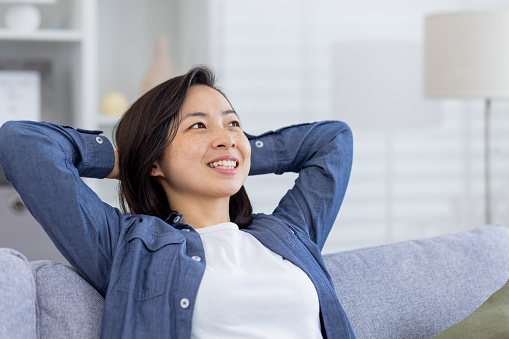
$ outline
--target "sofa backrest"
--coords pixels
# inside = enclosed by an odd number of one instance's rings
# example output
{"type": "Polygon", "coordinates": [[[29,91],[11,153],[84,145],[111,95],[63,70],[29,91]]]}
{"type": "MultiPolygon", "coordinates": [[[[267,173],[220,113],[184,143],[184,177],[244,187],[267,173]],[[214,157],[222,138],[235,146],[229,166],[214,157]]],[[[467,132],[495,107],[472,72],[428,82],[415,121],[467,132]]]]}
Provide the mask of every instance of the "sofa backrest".
{"type": "Polygon", "coordinates": [[[36,309],[37,315],[37,332],[39,338],[64,339],[70,338],[77,339],[91,339],[100,337],[104,301],[103,297],[72,268],[56,262],[46,260],[30,262],[37,289],[36,309]]]}
{"type": "Polygon", "coordinates": [[[483,226],[470,231],[399,243],[326,255],[324,259],[333,281],[339,298],[351,322],[355,334],[361,339],[388,339],[429,338],[463,319],[476,309],[509,279],[509,229],[505,226],[483,226]]]}

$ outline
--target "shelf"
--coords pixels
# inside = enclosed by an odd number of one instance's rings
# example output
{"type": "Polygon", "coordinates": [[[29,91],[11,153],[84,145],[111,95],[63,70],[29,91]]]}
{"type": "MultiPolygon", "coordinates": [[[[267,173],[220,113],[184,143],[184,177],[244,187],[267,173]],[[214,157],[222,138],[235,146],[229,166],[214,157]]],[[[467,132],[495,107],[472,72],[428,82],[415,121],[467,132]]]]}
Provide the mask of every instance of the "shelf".
{"type": "Polygon", "coordinates": [[[4,29],[0,29],[0,40],[21,41],[50,41],[73,42],[80,42],[83,36],[81,31],[77,30],[69,30],[47,29],[42,29],[32,32],[24,32],[14,31],[3,28],[4,29]]]}

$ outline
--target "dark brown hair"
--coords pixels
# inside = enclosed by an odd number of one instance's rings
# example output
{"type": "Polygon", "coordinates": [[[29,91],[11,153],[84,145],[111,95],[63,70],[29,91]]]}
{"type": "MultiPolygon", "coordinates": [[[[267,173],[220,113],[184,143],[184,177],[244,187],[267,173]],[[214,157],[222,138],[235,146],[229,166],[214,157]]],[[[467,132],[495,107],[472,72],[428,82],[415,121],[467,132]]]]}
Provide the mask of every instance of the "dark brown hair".
{"type": "MultiPolygon", "coordinates": [[[[185,74],[171,79],[155,87],[139,98],[125,113],[115,128],[115,141],[118,151],[120,177],[119,198],[123,212],[156,216],[164,220],[173,212],[170,208],[168,199],[163,189],[154,177],[149,175],[155,161],[159,158],[165,147],[171,143],[175,136],[180,123],[180,110],[190,87],[199,84],[205,85],[215,89],[225,96],[215,85],[214,73],[206,67],[198,65],[185,74]]],[[[240,190],[230,198],[230,220],[240,227],[246,227],[252,220],[252,207],[243,185],[240,190]]]]}

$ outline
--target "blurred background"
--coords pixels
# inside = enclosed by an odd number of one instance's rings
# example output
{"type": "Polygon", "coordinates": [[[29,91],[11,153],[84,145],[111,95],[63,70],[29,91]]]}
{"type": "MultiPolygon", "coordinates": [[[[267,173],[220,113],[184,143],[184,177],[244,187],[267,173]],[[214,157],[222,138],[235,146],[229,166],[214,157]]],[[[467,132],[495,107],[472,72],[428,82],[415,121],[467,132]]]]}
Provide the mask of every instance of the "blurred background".
{"type": "MultiPolygon", "coordinates": [[[[219,83],[243,121],[247,133],[256,134],[291,124],[328,119],[342,120],[349,124],[354,133],[354,160],[350,184],[338,218],[324,249],[325,253],[468,230],[485,223],[484,98],[428,97],[424,95],[425,17],[441,13],[509,10],[506,0],[143,0],[34,0],[40,19],[37,27],[25,28],[22,23],[0,23],[0,120],[29,118],[53,121],[78,127],[103,130],[109,137],[122,109],[139,97],[145,85],[158,77],[184,73],[194,64],[208,64],[216,71],[219,83]],[[28,116],[24,96],[36,104],[36,112],[28,116]]],[[[11,187],[5,183],[0,188],[0,246],[18,249],[32,259],[53,259],[62,261],[36,223],[20,205],[11,187]]],[[[502,97],[491,101],[491,223],[509,223],[509,102],[502,97]]],[[[271,213],[282,196],[292,185],[297,175],[249,177],[246,186],[256,212],[271,213]]],[[[115,181],[87,181],[106,202],[117,206],[115,181]]],[[[0,19],[12,15],[9,9],[15,1],[1,0],[0,19]]]]}

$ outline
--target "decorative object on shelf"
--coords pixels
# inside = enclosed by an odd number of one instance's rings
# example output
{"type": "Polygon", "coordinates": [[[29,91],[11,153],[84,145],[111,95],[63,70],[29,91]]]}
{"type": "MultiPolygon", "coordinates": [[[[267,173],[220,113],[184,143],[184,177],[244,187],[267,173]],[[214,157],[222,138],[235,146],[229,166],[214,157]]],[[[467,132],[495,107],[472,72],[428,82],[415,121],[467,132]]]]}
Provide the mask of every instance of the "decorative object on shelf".
{"type": "Polygon", "coordinates": [[[51,63],[44,61],[2,60],[0,60],[0,125],[9,120],[52,120],[53,108],[53,86],[51,82],[51,63]]]}
{"type": "Polygon", "coordinates": [[[129,102],[126,96],[122,93],[118,91],[114,91],[108,93],[104,95],[101,101],[101,109],[103,114],[111,116],[119,116],[123,114],[127,109],[129,105],[129,102]]]}
{"type": "Polygon", "coordinates": [[[461,13],[443,14],[428,16],[425,23],[425,47],[424,92],[426,96],[435,97],[460,97],[481,98],[485,99],[484,128],[484,156],[485,174],[484,178],[485,192],[485,224],[491,224],[491,163],[490,154],[491,150],[490,113],[491,100],[495,98],[509,98],[509,12],[469,12],[461,13]]]}
{"type": "Polygon", "coordinates": [[[161,37],[156,41],[155,55],[151,65],[146,75],[142,84],[141,91],[141,95],[142,95],[154,87],[167,80],[177,75],[177,73],[168,55],[167,48],[167,41],[165,37],[161,37]]]}
{"type": "Polygon", "coordinates": [[[12,3],[13,5],[7,8],[5,15],[5,24],[8,29],[19,31],[34,31],[39,28],[41,21],[41,17],[39,9],[34,4],[52,4],[56,3],[56,0],[0,0],[1,3],[12,3]]]}

